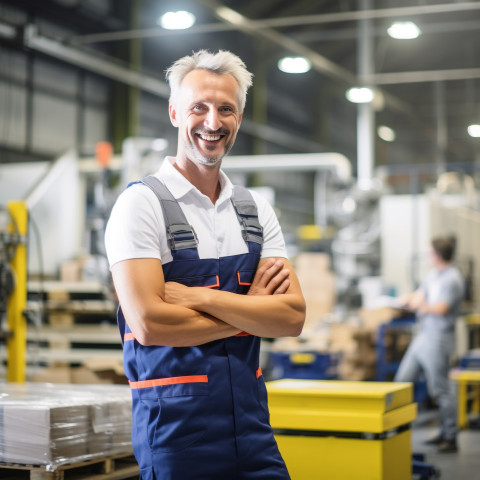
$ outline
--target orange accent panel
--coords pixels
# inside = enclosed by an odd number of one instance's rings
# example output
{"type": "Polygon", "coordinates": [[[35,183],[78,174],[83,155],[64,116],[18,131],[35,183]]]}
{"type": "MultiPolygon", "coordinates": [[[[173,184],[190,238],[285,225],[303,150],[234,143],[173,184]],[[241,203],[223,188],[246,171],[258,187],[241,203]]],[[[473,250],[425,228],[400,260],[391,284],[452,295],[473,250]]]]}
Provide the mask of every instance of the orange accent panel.
{"type": "Polygon", "coordinates": [[[187,383],[208,383],[208,375],[195,375],[193,376],[185,376],[165,378],[150,380],[139,381],[135,382],[129,381],[130,387],[133,389],[137,389],[150,388],[159,386],[163,386],[187,383]]]}
{"type": "Polygon", "coordinates": [[[206,286],[203,288],[213,288],[220,287],[219,275],[218,277],[218,274],[216,277],[217,283],[213,285],[206,286]]]}
{"type": "Polygon", "coordinates": [[[262,367],[259,367],[256,372],[256,377],[257,379],[261,376],[263,375],[261,368],[262,367]]]}
{"type": "Polygon", "coordinates": [[[246,282],[242,282],[240,277],[240,273],[241,272],[237,271],[237,276],[239,285],[245,285],[249,286],[251,285],[251,281],[250,283],[246,282]]]}
{"type": "Polygon", "coordinates": [[[125,333],[124,337],[124,341],[128,341],[135,340],[134,334],[130,332],[129,333],[125,333]]]}
{"type": "Polygon", "coordinates": [[[250,334],[246,332],[241,332],[237,334],[236,333],[235,337],[241,337],[250,336],[250,334]]]}

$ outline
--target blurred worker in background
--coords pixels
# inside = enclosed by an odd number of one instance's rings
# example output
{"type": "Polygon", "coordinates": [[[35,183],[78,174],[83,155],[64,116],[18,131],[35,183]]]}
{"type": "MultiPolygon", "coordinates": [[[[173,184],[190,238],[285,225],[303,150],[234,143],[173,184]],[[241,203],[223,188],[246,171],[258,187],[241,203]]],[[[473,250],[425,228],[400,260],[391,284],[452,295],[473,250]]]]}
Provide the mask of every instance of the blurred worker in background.
{"type": "Polygon", "coordinates": [[[457,436],[455,398],[449,387],[449,378],[450,362],[454,347],[454,335],[455,323],[464,294],[464,281],[459,271],[452,263],[454,257],[456,244],[455,237],[436,237],[431,241],[430,256],[432,268],[418,290],[402,298],[402,302],[409,309],[415,311],[420,322],[420,328],[404,356],[395,377],[395,381],[404,382],[415,382],[422,371],[425,377],[429,394],[435,401],[439,407],[441,422],[439,434],[425,443],[438,446],[439,452],[457,452],[456,434],[457,436]]]}
{"type": "Polygon", "coordinates": [[[133,407],[132,442],[143,480],[182,480],[197,479],[220,480],[288,480],[289,476],[270,427],[265,384],[259,364],[260,337],[296,336],[300,334],[305,316],[305,304],[297,278],[287,258],[283,236],[273,209],[261,196],[242,187],[234,186],[220,168],[223,157],[232,149],[242,119],[247,90],[251,83],[251,75],[240,58],[226,50],[215,53],[200,51],[174,62],[167,72],[171,92],[169,110],[171,123],[179,130],[176,156],[166,158],[158,172],[133,185],[120,195],[110,217],[106,233],[106,245],[115,287],[120,303],[118,321],[124,344],[124,367],[132,389],[133,407]]]}

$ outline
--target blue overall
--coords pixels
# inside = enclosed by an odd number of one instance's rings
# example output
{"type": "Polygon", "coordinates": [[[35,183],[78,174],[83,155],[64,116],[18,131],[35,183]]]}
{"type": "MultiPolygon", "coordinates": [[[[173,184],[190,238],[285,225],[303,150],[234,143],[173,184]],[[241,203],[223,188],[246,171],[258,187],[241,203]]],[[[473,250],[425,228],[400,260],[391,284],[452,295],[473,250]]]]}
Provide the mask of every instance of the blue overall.
{"type": "MultiPolygon", "coordinates": [[[[286,480],[290,478],[273,436],[273,431],[270,426],[265,383],[259,365],[260,338],[245,333],[193,347],[143,346],[137,343],[119,308],[118,321],[124,344],[124,367],[131,386],[133,405],[132,441],[142,480],[286,480]]],[[[214,259],[199,259],[194,231],[189,225],[172,225],[167,212],[181,208],[171,196],[169,209],[164,209],[165,194],[158,194],[157,186],[142,180],[154,191],[162,204],[173,261],[163,265],[165,281],[174,281],[189,286],[200,286],[244,294],[248,291],[260,258],[262,238],[262,231],[252,226],[259,221],[253,199],[244,201],[244,209],[235,207],[248,247],[249,253],[214,259]]],[[[249,194],[245,189],[241,189],[244,196],[249,194]]]]}

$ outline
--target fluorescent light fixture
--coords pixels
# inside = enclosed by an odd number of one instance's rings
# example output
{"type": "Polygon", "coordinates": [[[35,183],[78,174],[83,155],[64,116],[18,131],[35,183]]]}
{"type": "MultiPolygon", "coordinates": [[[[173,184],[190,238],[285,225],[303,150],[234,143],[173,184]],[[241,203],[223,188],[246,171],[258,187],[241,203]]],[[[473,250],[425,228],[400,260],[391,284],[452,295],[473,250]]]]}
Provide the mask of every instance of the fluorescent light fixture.
{"type": "Polygon", "coordinates": [[[403,22],[394,22],[387,30],[390,37],[397,39],[415,39],[422,33],[418,26],[414,23],[410,21],[405,21],[403,22]]]}
{"type": "Polygon", "coordinates": [[[308,72],[311,68],[311,61],[304,57],[284,57],[278,61],[278,68],[282,71],[286,73],[304,73],[308,72]]]}
{"type": "Polygon", "coordinates": [[[389,127],[383,125],[378,127],[377,132],[378,136],[383,140],[387,142],[391,142],[395,141],[396,137],[395,131],[389,127]]]}
{"type": "Polygon", "coordinates": [[[369,103],[373,101],[374,97],[374,92],[371,88],[365,87],[353,87],[346,91],[346,97],[350,102],[355,103],[369,103]]]}
{"type": "Polygon", "coordinates": [[[174,12],[168,12],[163,15],[158,21],[162,28],[172,30],[176,30],[187,29],[194,25],[196,19],[194,15],[187,11],[178,11],[174,12]]]}
{"type": "Polygon", "coordinates": [[[468,132],[471,137],[475,137],[476,138],[480,137],[480,124],[473,124],[469,126],[468,127],[468,132]]]}

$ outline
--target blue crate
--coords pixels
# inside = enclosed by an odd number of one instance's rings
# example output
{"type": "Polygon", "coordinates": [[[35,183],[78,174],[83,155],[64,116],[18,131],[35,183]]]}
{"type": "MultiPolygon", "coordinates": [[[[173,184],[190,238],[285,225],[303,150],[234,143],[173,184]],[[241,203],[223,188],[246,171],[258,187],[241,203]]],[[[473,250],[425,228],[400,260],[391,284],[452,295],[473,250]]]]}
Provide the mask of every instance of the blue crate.
{"type": "Polygon", "coordinates": [[[463,356],[460,360],[459,365],[461,368],[470,369],[480,369],[480,349],[476,349],[469,352],[463,356]]]}
{"type": "Polygon", "coordinates": [[[338,378],[337,369],[340,357],[340,353],[325,353],[307,352],[295,353],[271,352],[272,377],[275,379],[285,378],[330,380],[338,378]]]}

